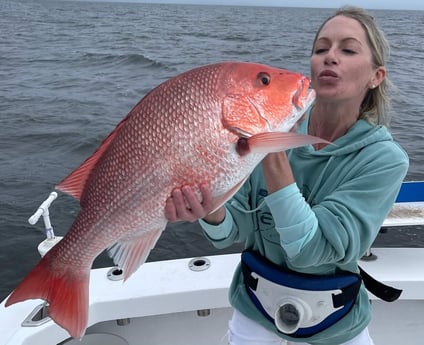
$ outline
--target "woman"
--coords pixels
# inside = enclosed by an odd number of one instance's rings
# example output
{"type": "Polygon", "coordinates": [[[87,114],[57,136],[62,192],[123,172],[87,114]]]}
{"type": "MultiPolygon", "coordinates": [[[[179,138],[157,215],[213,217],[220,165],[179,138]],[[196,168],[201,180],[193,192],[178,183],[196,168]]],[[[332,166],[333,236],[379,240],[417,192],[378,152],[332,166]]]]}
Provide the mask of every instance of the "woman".
{"type": "Polygon", "coordinates": [[[242,257],[242,263],[236,270],[230,291],[230,300],[235,310],[230,324],[229,343],[236,345],[284,344],[288,342],[319,345],[353,344],[372,345],[367,326],[371,317],[370,303],[364,285],[358,277],[358,260],[372,244],[397,195],[408,168],[408,155],[394,142],[387,129],[386,110],[388,104],[385,61],[388,48],[384,37],[371,16],[361,9],[346,7],[339,10],[322,24],[315,37],[311,59],[311,83],[318,97],[296,130],[326,139],[335,145],[319,144],[268,155],[256,169],[245,184],[225,206],[211,213],[211,192],[208,185],[200,186],[203,198],[200,203],[190,185],[174,190],[166,205],[165,212],[169,221],[194,221],[199,219],[205,234],[216,247],[223,248],[237,241],[245,241],[246,249],[242,257]],[[333,293],[319,291],[324,284],[333,293]],[[277,276],[278,283],[269,279],[277,276]]]}

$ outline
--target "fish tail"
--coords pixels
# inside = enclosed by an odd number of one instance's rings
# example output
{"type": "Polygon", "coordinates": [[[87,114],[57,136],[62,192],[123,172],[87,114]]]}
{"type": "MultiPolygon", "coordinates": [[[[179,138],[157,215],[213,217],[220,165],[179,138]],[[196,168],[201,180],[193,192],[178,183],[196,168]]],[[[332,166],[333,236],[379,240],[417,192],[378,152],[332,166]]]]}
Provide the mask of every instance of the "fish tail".
{"type": "Polygon", "coordinates": [[[71,336],[78,339],[82,338],[86,330],[88,319],[89,269],[76,269],[63,264],[59,268],[56,263],[52,266],[50,251],[34,268],[17,287],[8,298],[5,304],[6,307],[19,302],[29,299],[45,299],[49,304],[49,316],[59,325],[68,331],[71,336]]]}

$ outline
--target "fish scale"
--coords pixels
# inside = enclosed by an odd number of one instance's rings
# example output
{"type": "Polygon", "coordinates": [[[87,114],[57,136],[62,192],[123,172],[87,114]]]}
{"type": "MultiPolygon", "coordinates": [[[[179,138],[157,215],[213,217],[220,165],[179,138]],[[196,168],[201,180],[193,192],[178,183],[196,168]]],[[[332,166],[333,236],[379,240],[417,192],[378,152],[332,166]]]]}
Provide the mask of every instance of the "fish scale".
{"type": "Polygon", "coordinates": [[[98,254],[107,248],[117,265],[123,268],[125,281],[144,261],[167,225],[164,213],[165,202],[174,188],[189,184],[195,187],[204,182],[211,185],[214,210],[224,204],[241,186],[251,172],[267,153],[323,141],[319,138],[297,135],[288,131],[314,99],[314,92],[308,89],[309,80],[300,74],[259,64],[239,62],[224,62],[200,67],[181,74],[161,84],[146,95],[104,140],[96,151],[55,188],[80,199],[80,212],[64,238],[50,250],[16,288],[6,302],[6,306],[31,298],[42,298],[49,302],[49,312],[53,320],[67,330],[73,338],[81,338],[87,326],[89,273],[93,261],[98,254]],[[243,150],[238,149],[238,140],[243,137],[243,150]]]}

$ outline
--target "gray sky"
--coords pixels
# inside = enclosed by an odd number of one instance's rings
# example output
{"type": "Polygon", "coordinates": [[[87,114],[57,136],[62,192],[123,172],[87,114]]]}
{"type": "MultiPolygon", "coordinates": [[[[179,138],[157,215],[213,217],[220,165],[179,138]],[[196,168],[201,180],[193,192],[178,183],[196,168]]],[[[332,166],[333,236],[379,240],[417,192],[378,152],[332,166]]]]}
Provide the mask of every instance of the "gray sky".
{"type": "Polygon", "coordinates": [[[319,7],[334,8],[346,5],[353,5],[363,7],[369,9],[396,9],[419,10],[424,10],[424,0],[346,0],[269,0],[141,0],[141,2],[175,3],[211,4],[242,5],[280,6],[297,7],[319,7]]]}

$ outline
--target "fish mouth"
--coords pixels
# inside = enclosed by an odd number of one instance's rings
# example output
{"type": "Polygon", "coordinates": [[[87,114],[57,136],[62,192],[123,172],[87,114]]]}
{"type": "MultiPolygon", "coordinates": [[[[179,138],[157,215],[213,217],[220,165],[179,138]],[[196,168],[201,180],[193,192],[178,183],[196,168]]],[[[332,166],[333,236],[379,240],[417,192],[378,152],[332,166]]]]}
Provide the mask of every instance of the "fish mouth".
{"type": "Polygon", "coordinates": [[[295,107],[299,111],[303,110],[311,104],[315,98],[315,91],[311,89],[309,89],[310,82],[309,78],[305,77],[303,77],[300,82],[300,86],[299,87],[296,91],[292,98],[292,102],[295,107]]]}

